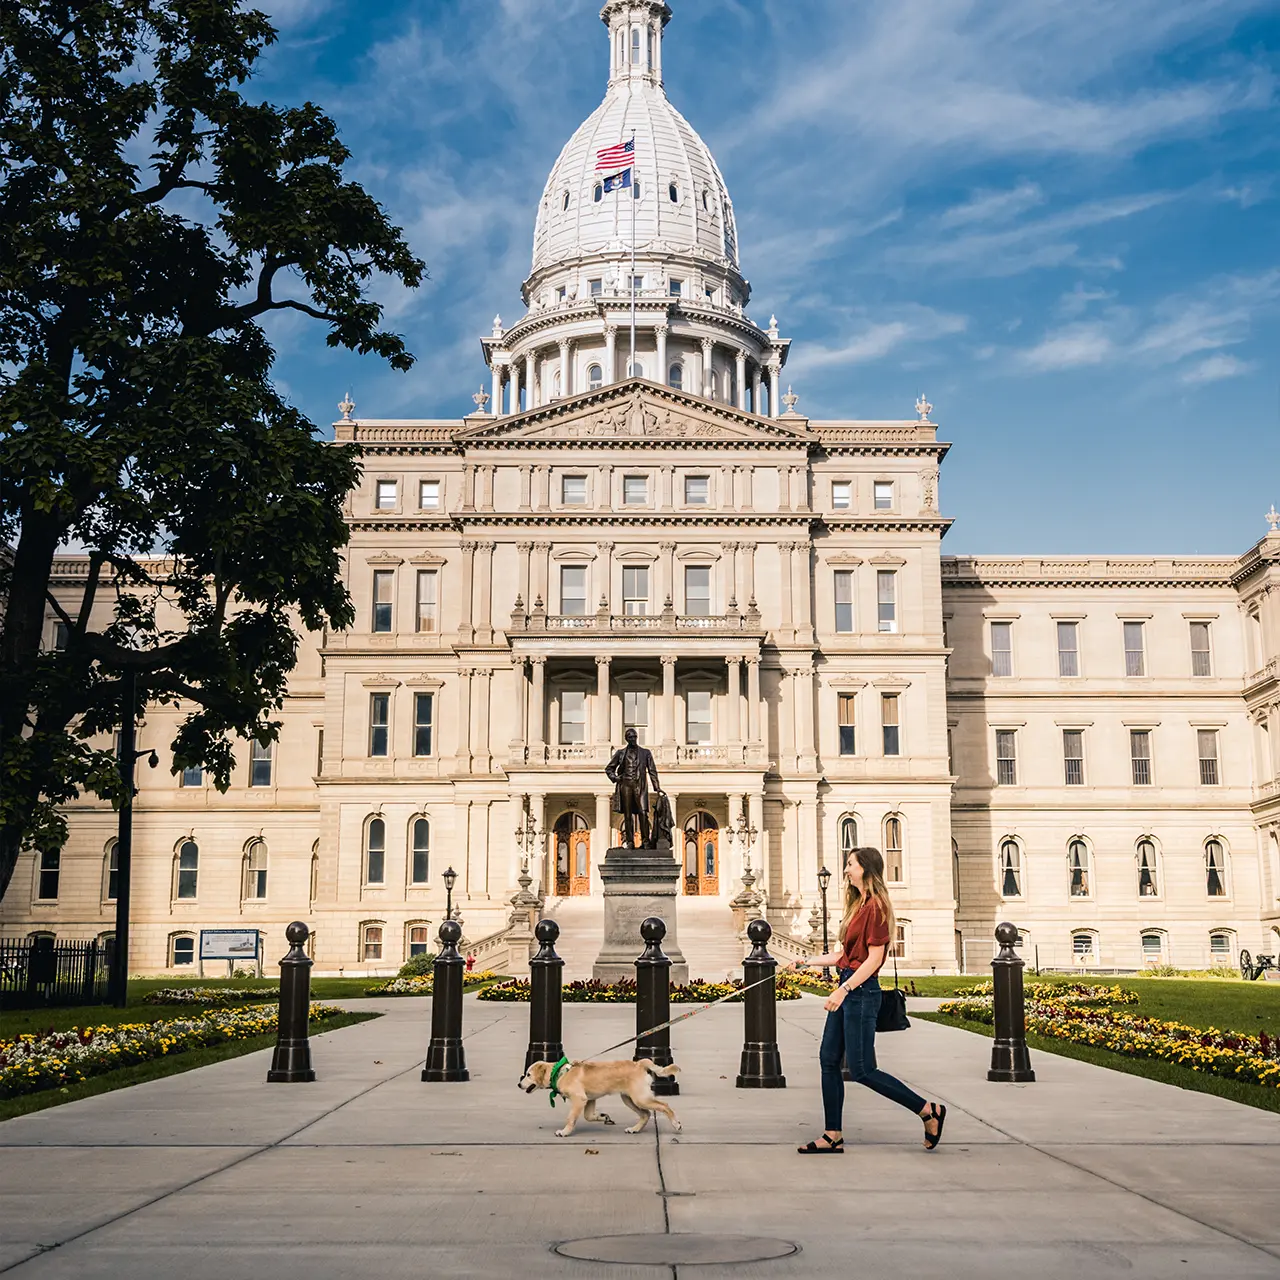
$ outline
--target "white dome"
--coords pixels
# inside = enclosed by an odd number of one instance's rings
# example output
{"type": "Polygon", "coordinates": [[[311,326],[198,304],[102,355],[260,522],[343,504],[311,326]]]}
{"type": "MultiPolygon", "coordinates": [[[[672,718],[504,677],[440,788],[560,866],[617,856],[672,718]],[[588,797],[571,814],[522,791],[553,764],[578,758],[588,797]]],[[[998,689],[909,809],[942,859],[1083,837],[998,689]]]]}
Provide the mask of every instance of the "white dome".
{"type": "Polygon", "coordinates": [[[667,99],[658,74],[629,74],[616,66],[605,99],[565,145],[549,176],[539,209],[534,238],[533,273],[586,256],[630,251],[632,236],[632,193],[624,190],[595,197],[602,175],[596,172],[597,151],[635,138],[634,179],[640,183],[640,199],[635,203],[637,248],[640,253],[687,254],[738,271],[737,235],[732,203],[718,166],[703,140],[667,99]]]}

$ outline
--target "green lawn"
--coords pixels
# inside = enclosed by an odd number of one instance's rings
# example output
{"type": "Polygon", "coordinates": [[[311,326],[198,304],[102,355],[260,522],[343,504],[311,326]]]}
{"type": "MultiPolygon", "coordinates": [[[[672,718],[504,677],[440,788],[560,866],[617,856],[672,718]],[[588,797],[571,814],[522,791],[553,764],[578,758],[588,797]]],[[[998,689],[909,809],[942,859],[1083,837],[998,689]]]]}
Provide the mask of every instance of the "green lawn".
{"type": "MultiPolygon", "coordinates": [[[[147,1081],[179,1073],[274,1046],[276,1037],[271,1034],[194,1050],[127,1067],[66,1087],[0,1100],[0,1121],[147,1081]]],[[[344,1012],[313,1027],[311,1034],[313,1041],[331,1031],[381,1016],[372,1012],[344,1012]]],[[[116,1018],[81,1018],[80,1022],[91,1021],[97,1023],[127,1021],[134,1011],[94,1009],[79,1011],[94,1014],[111,1012],[116,1018]]],[[[167,1015],[160,1009],[152,1009],[153,1017],[178,1016],[175,1012],[167,1015]]],[[[74,1018],[63,1025],[70,1026],[77,1024],[74,1018]]],[[[70,1014],[76,1010],[57,1011],[70,1014]]]]}

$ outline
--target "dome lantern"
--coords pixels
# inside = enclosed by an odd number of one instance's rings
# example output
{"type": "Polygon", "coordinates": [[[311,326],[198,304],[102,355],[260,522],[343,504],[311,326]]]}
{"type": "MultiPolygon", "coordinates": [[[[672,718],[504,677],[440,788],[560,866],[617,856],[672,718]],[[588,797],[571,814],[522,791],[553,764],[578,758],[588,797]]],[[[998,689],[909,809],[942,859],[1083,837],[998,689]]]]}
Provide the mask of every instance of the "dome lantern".
{"type": "Polygon", "coordinates": [[[660,84],[662,79],[662,32],[673,14],[665,0],[610,0],[601,10],[601,20],[609,30],[610,48],[610,85],[638,79],[660,84]]]}

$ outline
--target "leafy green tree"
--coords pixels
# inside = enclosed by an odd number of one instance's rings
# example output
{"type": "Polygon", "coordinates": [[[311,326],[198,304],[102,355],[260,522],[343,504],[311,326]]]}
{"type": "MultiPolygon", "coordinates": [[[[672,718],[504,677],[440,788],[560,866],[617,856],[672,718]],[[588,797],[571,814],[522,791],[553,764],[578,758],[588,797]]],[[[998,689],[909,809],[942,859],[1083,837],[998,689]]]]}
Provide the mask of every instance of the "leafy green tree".
{"type": "Polygon", "coordinates": [[[58,805],[84,792],[119,800],[115,759],[88,740],[119,725],[123,674],[132,668],[142,702],[182,704],[173,769],[202,763],[224,790],[230,778],[234,737],[271,740],[302,626],[343,628],[353,619],[339,567],[347,536],[341,504],[359,474],[358,451],[323,443],[316,427],[277,393],[270,380],[274,353],[262,324],[274,312],[298,312],[325,325],[328,345],[377,354],[402,371],[413,362],[400,337],[386,331],[368,288],[382,274],[416,289],[425,271],[375,200],[342,173],[349,156],[332,121],[312,103],[282,109],[244,96],[253,65],[276,35],[265,16],[235,0],[0,0],[0,720],[0,895],[9,883],[21,848],[60,848],[67,833],[58,805]],[[51,609],[65,625],[65,648],[42,646],[51,609]],[[68,544],[85,548],[80,568],[55,565],[55,551],[68,544]],[[55,572],[60,595],[79,590],[78,606],[62,609],[51,592],[55,572]]]}

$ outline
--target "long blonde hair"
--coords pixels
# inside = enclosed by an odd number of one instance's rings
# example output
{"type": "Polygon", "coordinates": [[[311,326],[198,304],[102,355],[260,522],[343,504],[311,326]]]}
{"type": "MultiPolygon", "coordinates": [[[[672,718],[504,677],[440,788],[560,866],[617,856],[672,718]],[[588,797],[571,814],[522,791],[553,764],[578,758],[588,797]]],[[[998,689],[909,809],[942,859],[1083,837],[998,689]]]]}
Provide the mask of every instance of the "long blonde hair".
{"type": "Polygon", "coordinates": [[[841,939],[845,934],[852,918],[868,899],[875,900],[883,914],[890,940],[889,950],[896,944],[896,917],[884,878],[884,859],[880,851],[873,847],[859,847],[850,851],[848,856],[857,860],[863,871],[863,885],[860,889],[845,879],[844,911],[841,923],[841,939]]]}

